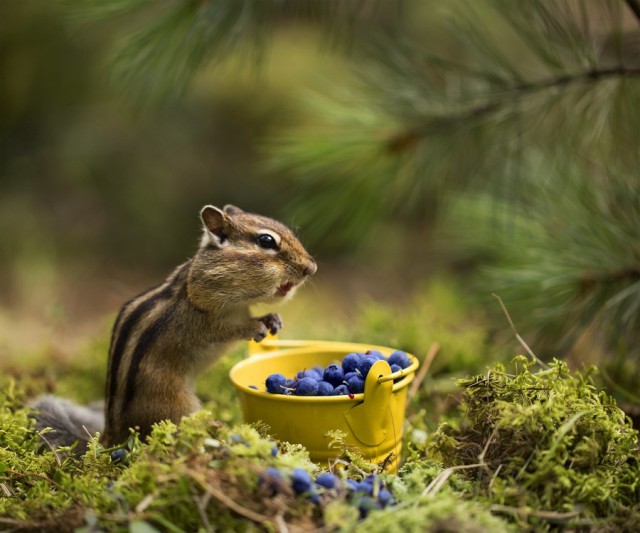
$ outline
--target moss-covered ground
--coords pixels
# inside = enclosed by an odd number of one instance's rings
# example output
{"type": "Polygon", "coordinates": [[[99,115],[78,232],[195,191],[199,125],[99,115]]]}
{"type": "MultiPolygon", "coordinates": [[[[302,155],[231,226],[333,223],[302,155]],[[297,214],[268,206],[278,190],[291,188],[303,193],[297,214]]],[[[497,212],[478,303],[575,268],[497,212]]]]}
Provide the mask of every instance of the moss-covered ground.
{"type": "Polygon", "coordinates": [[[239,346],[204,375],[197,386],[206,408],[178,424],[160,423],[144,443],[134,433],[119,453],[103,449],[95,439],[84,457],[50,449],[29,418],[29,401],[40,392],[51,392],[83,403],[101,399],[109,326],[76,357],[62,356],[46,349],[5,360],[0,397],[0,529],[46,531],[365,531],[517,531],[521,530],[640,531],[640,459],[637,433],[613,399],[596,385],[594,368],[570,369],[565,363],[551,359],[546,367],[492,344],[489,326],[465,308],[462,297],[443,282],[435,282],[401,304],[366,303],[340,313],[327,313],[327,320],[289,318],[309,316],[310,305],[319,310],[331,303],[302,298],[284,313],[289,338],[319,338],[369,342],[406,349],[423,359],[435,341],[441,347],[422,383],[410,395],[405,424],[402,466],[397,474],[386,473],[342,445],[340,435],[329,435],[326,442],[342,454],[336,465],[314,465],[304,448],[294,443],[273,442],[267,428],[244,426],[227,370],[245,356],[245,347],[239,346]],[[315,489],[316,497],[294,492],[290,480],[295,469],[303,468],[313,475],[332,469],[339,477],[359,480],[378,473],[376,494],[386,485],[396,502],[380,509],[373,505],[363,511],[363,494],[348,489],[315,489]],[[269,477],[275,467],[281,478],[269,477]]]}

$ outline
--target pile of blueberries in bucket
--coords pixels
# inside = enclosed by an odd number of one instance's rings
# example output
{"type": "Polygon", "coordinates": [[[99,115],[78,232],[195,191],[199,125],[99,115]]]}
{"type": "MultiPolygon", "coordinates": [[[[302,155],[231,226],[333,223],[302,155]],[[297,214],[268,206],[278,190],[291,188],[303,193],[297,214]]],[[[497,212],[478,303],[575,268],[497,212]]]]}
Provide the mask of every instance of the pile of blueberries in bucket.
{"type": "Polygon", "coordinates": [[[265,486],[272,496],[282,490],[283,483],[289,483],[295,494],[307,497],[312,502],[319,505],[322,501],[326,502],[337,496],[346,492],[347,499],[357,506],[362,518],[366,517],[371,510],[379,510],[395,503],[394,498],[380,477],[375,474],[368,475],[361,481],[348,478],[344,480],[329,472],[321,473],[314,480],[306,470],[299,468],[294,469],[289,479],[276,468],[269,467],[261,477],[260,484],[265,486]]]}
{"type": "Polygon", "coordinates": [[[405,352],[398,350],[394,352],[387,358],[380,352],[376,350],[369,350],[364,353],[351,353],[345,356],[341,363],[331,364],[325,368],[317,366],[299,371],[294,378],[289,379],[280,373],[275,373],[268,376],[265,383],[267,392],[274,394],[305,396],[350,396],[364,392],[365,380],[370,368],[379,360],[386,360],[390,366],[393,373],[397,372],[410,366],[411,360],[405,352]]]}

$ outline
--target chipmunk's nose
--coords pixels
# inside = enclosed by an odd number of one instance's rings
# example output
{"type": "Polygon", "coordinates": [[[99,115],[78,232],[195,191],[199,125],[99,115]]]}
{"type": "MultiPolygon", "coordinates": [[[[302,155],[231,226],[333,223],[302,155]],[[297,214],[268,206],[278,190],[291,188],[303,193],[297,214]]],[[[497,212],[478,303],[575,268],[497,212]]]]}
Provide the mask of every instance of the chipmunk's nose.
{"type": "Polygon", "coordinates": [[[315,262],[313,260],[309,260],[304,267],[303,273],[305,276],[309,276],[314,274],[317,270],[317,266],[315,262]]]}

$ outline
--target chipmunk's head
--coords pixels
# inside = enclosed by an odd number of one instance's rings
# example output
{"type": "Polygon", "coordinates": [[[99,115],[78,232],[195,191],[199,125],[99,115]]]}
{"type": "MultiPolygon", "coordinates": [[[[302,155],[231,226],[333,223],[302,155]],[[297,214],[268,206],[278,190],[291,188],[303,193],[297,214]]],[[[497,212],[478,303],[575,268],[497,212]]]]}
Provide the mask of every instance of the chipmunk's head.
{"type": "Polygon", "coordinates": [[[228,205],[221,209],[208,205],[202,209],[200,215],[203,225],[203,235],[192,271],[190,297],[198,305],[208,308],[219,304],[215,300],[222,298],[225,303],[246,303],[269,302],[290,297],[301,284],[317,270],[316,263],[291,230],[281,223],[267,217],[245,212],[234,206],[228,205]]]}

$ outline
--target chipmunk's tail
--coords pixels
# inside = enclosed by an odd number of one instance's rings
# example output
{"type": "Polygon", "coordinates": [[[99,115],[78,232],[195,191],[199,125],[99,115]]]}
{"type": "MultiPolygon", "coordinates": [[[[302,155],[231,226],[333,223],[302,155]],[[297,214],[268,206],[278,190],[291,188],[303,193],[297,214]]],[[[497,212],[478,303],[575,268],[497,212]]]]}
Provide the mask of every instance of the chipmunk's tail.
{"type": "Polygon", "coordinates": [[[52,428],[52,431],[45,433],[44,438],[55,448],[62,446],[69,446],[77,442],[74,454],[83,455],[86,451],[90,436],[102,431],[104,426],[104,415],[100,405],[86,407],[77,405],[70,401],[52,396],[41,396],[31,405],[35,411],[32,416],[36,421],[35,429],[40,431],[46,428],[52,428]]]}

